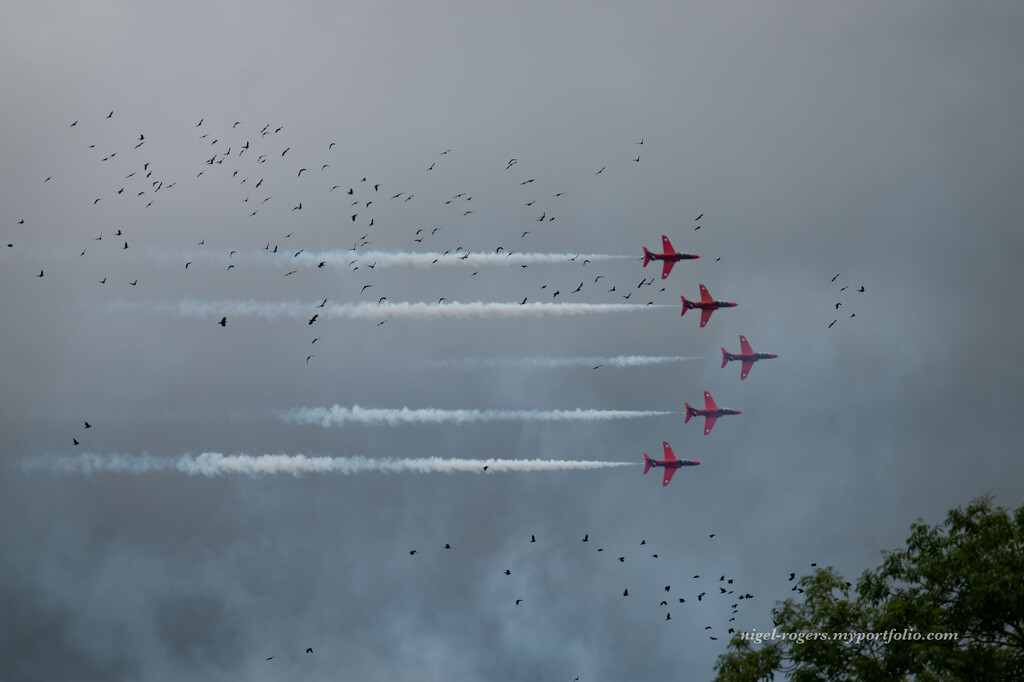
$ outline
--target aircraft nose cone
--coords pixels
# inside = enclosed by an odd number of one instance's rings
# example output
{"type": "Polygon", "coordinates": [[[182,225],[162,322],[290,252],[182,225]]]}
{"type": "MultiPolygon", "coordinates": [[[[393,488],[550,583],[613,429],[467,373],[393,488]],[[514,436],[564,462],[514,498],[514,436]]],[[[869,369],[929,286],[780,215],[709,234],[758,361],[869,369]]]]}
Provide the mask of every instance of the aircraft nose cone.
{"type": "Polygon", "coordinates": [[[695,467],[698,464],[700,464],[700,462],[696,460],[693,460],[693,463],[695,467]]]}

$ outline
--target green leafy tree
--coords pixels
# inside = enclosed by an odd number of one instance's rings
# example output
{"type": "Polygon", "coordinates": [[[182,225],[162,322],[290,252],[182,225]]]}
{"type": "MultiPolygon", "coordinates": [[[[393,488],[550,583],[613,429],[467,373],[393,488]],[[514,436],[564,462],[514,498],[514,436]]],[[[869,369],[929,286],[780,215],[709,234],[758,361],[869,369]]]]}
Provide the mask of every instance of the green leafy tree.
{"type": "Polygon", "coordinates": [[[943,524],[931,527],[919,519],[913,526],[904,549],[883,552],[883,562],[877,569],[865,571],[851,596],[852,586],[831,568],[819,569],[799,581],[803,596],[778,603],[772,613],[778,639],[757,642],[734,635],[727,653],[719,657],[715,667],[720,682],[749,682],[787,678],[794,681],[865,682],[900,680],[923,682],[954,680],[985,681],[1024,680],[1024,507],[1013,510],[993,506],[991,497],[981,497],[966,507],[951,510],[943,524]],[[832,633],[862,633],[851,639],[834,638],[832,633]]]}

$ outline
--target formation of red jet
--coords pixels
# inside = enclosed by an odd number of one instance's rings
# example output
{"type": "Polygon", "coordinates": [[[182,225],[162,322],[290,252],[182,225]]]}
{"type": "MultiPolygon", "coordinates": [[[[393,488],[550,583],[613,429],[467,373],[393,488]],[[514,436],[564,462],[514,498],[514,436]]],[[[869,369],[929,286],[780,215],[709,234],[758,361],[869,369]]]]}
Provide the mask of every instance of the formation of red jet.
{"type": "Polygon", "coordinates": [[[663,266],[662,279],[666,279],[669,275],[674,264],[681,260],[697,259],[699,256],[695,254],[680,253],[676,252],[667,236],[662,235],[663,253],[652,253],[645,247],[643,248],[644,256],[643,267],[646,267],[651,260],[663,260],[663,266]]]}
{"type": "MultiPolygon", "coordinates": [[[[692,417],[705,416],[704,431],[705,437],[709,434],[718,418],[722,416],[742,414],[740,410],[717,406],[709,391],[704,391],[705,405],[703,409],[692,407],[689,403],[685,403],[686,413],[684,423],[688,423],[692,417]]],[[[740,335],[740,352],[735,354],[729,352],[722,346],[722,368],[726,367],[728,362],[736,360],[741,361],[741,380],[745,379],[757,360],[776,358],[778,354],[754,351],[745,336],[740,335]]],[[[701,310],[700,328],[707,326],[713,312],[718,309],[736,307],[737,303],[730,301],[715,300],[704,284],[700,284],[701,301],[692,301],[681,295],[683,316],[689,308],[701,310]]],[[[667,486],[675,472],[679,467],[699,465],[700,461],[687,459],[677,459],[667,442],[663,442],[664,460],[654,460],[644,453],[645,474],[653,467],[663,467],[665,471],[662,486],[667,486]]],[[[662,235],[663,253],[653,253],[644,247],[643,267],[653,260],[663,260],[662,280],[667,278],[674,264],[679,261],[698,258],[697,255],[676,252],[667,236],[662,235]]]]}
{"type": "Polygon", "coordinates": [[[689,300],[681,295],[682,303],[682,308],[681,317],[689,309],[697,308],[701,310],[700,328],[706,326],[713,312],[720,308],[727,308],[736,307],[738,304],[734,302],[716,300],[712,297],[704,284],[700,284],[701,300],[698,302],[689,300]]]}
{"type": "Polygon", "coordinates": [[[740,410],[729,408],[718,407],[708,391],[704,391],[705,409],[694,408],[687,403],[685,405],[686,411],[685,424],[693,417],[698,416],[705,416],[704,436],[708,435],[711,431],[717,419],[722,416],[742,414],[740,410]]]}
{"type": "Polygon", "coordinates": [[[723,355],[722,364],[722,368],[725,368],[729,361],[742,360],[740,380],[745,379],[756,360],[778,358],[777,354],[761,352],[755,352],[750,345],[745,336],[739,335],[741,351],[737,354],[729,353],[723,346],[721,349],[723,355]]]}
{"type": "Polygon", "coordinates": [[[663,442],[664,459],[660,460],[651,459],[645,452],[644,454],[645,466],[644,475],[653,467],[662,467],[665,469],[662,483],[663,487],[668,485],[677,469],[684,466],[692,466],[701,465],[700,461],[688,459],[677,459],[674,454],[668,442],[663,442]]]}

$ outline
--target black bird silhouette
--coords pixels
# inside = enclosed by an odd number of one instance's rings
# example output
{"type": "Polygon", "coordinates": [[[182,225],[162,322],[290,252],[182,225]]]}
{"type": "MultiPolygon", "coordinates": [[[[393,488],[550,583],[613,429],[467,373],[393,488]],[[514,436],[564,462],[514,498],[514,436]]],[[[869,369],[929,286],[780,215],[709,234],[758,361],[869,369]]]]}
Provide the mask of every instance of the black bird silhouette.
{"type": "Polygon", "coordinates": [[[37,276],[37,277],[41,278],[44,276],[44,272],[42,269],[37,276]]]}
{"type": "Polygon", "coordinates": [[[703,216],[705,214],[701,213],[695,220],[695,221],[699,221],[703,216]]]}
{"type": "Polygon", "coordinates": [[[520,599],[517,599],[515,602],[516,605],[518,605],[524,600],[520,599]]]}
{"type": "Polygon", "coordinates": [[[835,305],[835,309],[838,310],[838,309],[841,305],[841,302],[837,302],[835,305]]]}
{"type": "Polygon", "coordinates": [[[582,542],[588,542],[589,540],[589,534],[585,534],[584,539],[583,537],[582,542]]]}
{"type": "Polygon", "coordinates": [[[221,319],[218,323],[221,327],[226,327],[227,322],[226,320],[226,316],[225,316],[221,318],[221,319]]]}
{"type": "Polygon", "coordinates": [[[511,571],[507,569],[505,571],[505,575],[511,575],[511,571]]]}
{"type": "Polygon", "coordinates": [[[268,661],[273,659],[274,658],[276,657],[272,656],[267,658],[264,660],[268,661]]]}
{"type": "Polygon", "coordinates": [[[838,278],[839,274],[838,272],[837,275],[833,277],[831,281],[833,282],[838,278]]]}
{"type": "Polygon", "coordinates": [[[828,324],[828,328],[831,328],[837,321],[838,320],[833,320],[832,323],[831,322],[829,326],[828,324]]]}
{"type": "Polygon", "coordinates": [[[84,428],[87,429],[92,427],[92,426],[88,421],[84,421],[84,428]]]}
{"type": "Polygon", "coordinates": [[[580,291],[582,289],[583,283],[582,281],[577,288],[577,289],[572,292],[572,293],[576,293],[580,291]]]}
{"type": "Polygon", "coordinates": [[[318,317],[318,314],[314,314],[307,324],[311,326],[317,319],[318,317]]]}
{"type": "Polygon", "coordinates": [[[861,292],[865,292],[865,288],[866,287],[862,286],[856,291],[861,292]]]}
{"type": "Polygon", "coordinates": [[[624,556],[621,556],[617,559],[621,562],[619,563],[624,563],[624,556]]]}
{"type": "Polygon", "coordinates": [[[311,648],[307,648],[306,651],[306,653],[313,653],[313,649],[311,648]]]}
{"type": "Polygon", "coordinates": [[[308,355],[305,361],[307,365],[309,364],[309,360],[313,357],[315,357],[315,355],[311,354],[312,355],[308,355]]]}
{"type": "Polygon", "coordinates": [[[624,596],[628,596],[628,588],[624,590],[623,595],[624,596]]]}
{"type": "Polygon", "coordinates": [[[536,542],[536,540],[535,535],[531,535],[531,541],[529,542],[536,542]]]}
{"type": "Polygon", "coordinates": [[[606,167],[602,167],[600,170],[595,173],[596,174],[600,174],[604,171],[606,167]]]}
{"type": "Polygon", "coordinates": [[[364,293],[362,292],[367,288],[373,287],[375,285],[369,284],[363,286],[360,293],[364,293]]]}
{"type": "Polygon", "coordinates": [[[78,445],[80,444],[78,440],[77,442],[77,439],[73,438],[73,445],[78,445]]]}
{"type": "Polygon", "coordinates": [[[305,168],[301,168],[298,172],[297,177],[300,177],[302,172],[307,171],[307,169],[305,168]]]}
{"type": "Polygon", "coordinates": [[[417,552],[417,550],[410,550],[409,553],[411,555],[415,555],[417,552]]]}

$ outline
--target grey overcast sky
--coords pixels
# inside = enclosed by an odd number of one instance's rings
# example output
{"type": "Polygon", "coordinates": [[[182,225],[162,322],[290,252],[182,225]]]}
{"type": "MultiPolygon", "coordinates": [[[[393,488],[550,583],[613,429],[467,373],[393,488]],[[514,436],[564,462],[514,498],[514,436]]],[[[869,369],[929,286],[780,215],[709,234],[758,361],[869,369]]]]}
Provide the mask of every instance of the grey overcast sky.
{"type": "Polygon", "coordinates": [[[879,550],[900,546],[916,517],[937,524],[948,509],[990,492],[1004,506],[1022,504],[1021,348],[1024,223],[1024,6],[1017,2],[507,2],[11,2],[0,5],[0,628],[1,677],[22,680],[484,680],[709,680],[729,630],[769,629],[772,602],[792,596],[787,574],[829,564],[851,579],[879,562],[879,550]],[[187,475],[172,467],[205,453],[407,459],[543,459],[634,464],[593,470],[266,474],[187,475]],[[333,406],[387,410],[618,410],[660,413],[623,419],[493,420],[313,425],[283,416],[333,406]],[[632,303],[644,309],[522,316],[406,317],[382,308],[358,318],[346,304],[375,303],[632,303]],[[454,253],[492,253],[624,255],[606,260],[449,265],[454,253]],[[642,471],[642,453],[660,456],[662,440],[702,466],[680,470],[669,487],[642,471]],[[678,263],[666,281],[638,257],[664,236],[701,259],[678,263]],[[743,414],[721,418],[710,435],[681,414],[706,391],[743,414]],[[720,346],[737,353],[740,334],[779,359],[760,361],[742,382],[735,361],[722,370],[720,346]],[[680,318],[680,295],[697,298],[699,284],[739,307],[716,312],[703,329],[696,310],[680,318]],[[363,256],[363,252],[453,253],[427,268],[363,256]],[[128,463],[141,471],[81,473],[87,464],[128,463]],[[618,367],[616,356],[691,358],[618,367]],[[281,301],[295,314],[268,314],[281,301]]]}

